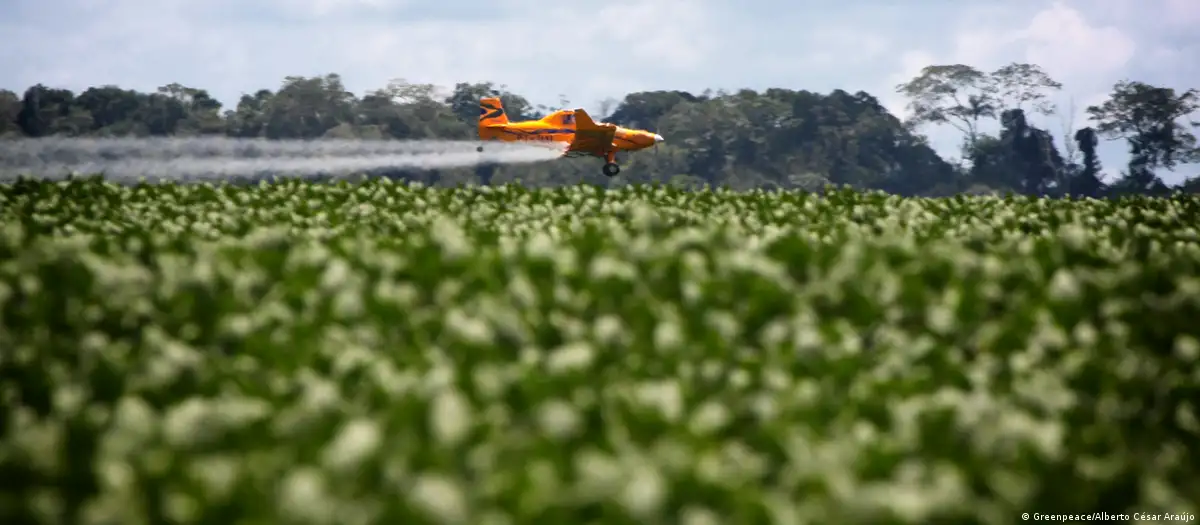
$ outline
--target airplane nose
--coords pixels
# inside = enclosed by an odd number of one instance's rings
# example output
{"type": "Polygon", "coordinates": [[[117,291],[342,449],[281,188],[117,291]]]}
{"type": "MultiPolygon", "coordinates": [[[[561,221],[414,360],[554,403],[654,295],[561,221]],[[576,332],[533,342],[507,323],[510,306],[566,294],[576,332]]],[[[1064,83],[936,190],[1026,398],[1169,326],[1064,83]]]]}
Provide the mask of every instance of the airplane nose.
{"type": "Polygon", "coordinates": [[[657,144],[665,141],[664,137],[658,134],[654,134],[655,143],[657,144]]]}

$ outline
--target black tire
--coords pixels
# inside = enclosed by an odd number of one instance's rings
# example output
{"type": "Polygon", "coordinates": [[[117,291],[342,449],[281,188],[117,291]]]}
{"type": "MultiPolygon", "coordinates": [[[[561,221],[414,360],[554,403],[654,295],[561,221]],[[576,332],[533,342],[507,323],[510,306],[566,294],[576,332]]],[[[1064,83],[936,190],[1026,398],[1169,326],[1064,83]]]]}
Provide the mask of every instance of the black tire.
{"type": "Polygon", "coordinates": [[[476,149],[477,152],[483,152],[484,149],[483,146],[478,146],[476,149]]]}
{"type": "Polygon", "coordinates": [[[609,177],[613,177],[620,173],[620,166],[615,163],[606,163],[602,168],[604,175],[609,177]]]}

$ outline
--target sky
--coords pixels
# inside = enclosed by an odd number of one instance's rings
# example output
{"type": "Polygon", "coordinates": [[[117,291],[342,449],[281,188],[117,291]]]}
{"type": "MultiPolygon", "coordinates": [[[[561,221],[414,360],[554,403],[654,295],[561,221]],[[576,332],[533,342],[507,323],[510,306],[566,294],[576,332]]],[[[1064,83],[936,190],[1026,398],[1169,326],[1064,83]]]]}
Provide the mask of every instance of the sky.
{"type": "MultiPolygon", "coordinates": [[[[0,46],[0,87],[20,92],[36,83],[79,90],[108,83],[145,91],[173,82],[205,89],[231,107],[242,93],[278,88],[285,76],[336,73],[358,95],[385,86],[393,79],[451,87],[458,82],[493,81],[539,104],[558,105],[561,95],[571,107],[598,108],[601,100],[643,90],[761,89],[776,87],[824,92],[839,88],[872,93],[898,116],[905,116],[905,100],[894,92],[896,85],[912,78],[926,65],[963,63],[988,71],[1013,61],[1037,63],[1065,87],[1055,98],[1061,114],[1034,122],[1054,133],[1061,149],[1064,128],[1086,126],[1085,106],[1101,102],[1117,80],[1131,79],[1179,89],[1200,88],[1200,0],[581,0],[554,2],[539,0],[59,0],[0,0],[0,33],[10,45],[0,46]]],[[[923,129],[943,156],[957,157],[958,134],[950,127],[923,129]]],[[[1100,156],[1110,174],[1125,162],[1123,143],[1104,143],[1100,156]]],[[[1200,174],[1200,166],[1188,166],[1162,176],[1169,183],[1200,174]]]]}

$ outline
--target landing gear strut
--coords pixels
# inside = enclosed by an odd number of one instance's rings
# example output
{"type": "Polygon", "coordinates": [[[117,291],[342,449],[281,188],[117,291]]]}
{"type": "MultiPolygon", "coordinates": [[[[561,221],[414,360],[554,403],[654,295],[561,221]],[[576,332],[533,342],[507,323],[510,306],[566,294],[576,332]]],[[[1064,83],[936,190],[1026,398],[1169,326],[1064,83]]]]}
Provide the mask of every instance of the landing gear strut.
{"type": "Polygon", "coordinates": [[[620,167],[616,162],[616,150],[611,150],[606,152],[604,157],[606,162],[602,170],[607,177],[615,177],[620,171],[620,167]]]}

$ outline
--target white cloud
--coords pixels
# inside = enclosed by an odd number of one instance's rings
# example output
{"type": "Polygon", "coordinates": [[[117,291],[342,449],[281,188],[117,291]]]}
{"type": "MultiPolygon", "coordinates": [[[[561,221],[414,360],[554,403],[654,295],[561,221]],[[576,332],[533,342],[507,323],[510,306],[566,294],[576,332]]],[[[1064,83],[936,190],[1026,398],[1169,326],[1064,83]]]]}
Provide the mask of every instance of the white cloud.
{"type": "Polygon", "coordinates": [[[364,9],[369,10],[402,7],[408,3],[402,0],[268,0],[274,4],[293,13],[304,14],[317,17],[334,13],[364,9]]]}
{"type": "Polygon", "coordinates": [[[801,59],[806,65],[824,67],[872,62],[884,56],[889,50],[889,40],[883,35],[876,33],[865,33],[855,28],[847,27],[822,27],[805,34],[805,43],[816,49],[803,55],[801,59]]]}
{"type": "Polygon", "coordinates": [[[902,55],[899,68],[907,72],[913,69],[912,57],[937,58],[928,63],[959,63],[972,65],[984,70],[990,70],[1014,61],[1038,64],[1052,76],[1064,81],[1087,81],[1100,77],[1109,78],[1128,64],[1134,55],[1136,44],[1131,36],[1115,26],[1093,26],[1080,11],[1061,2],[1055,2],[1048,7],[1033,14],[1024,26],[1006,29],[971,24],[958,28],[953,34],[950,46],[943,52],[934,54],[923,50],[902,55]]]}
{"type": "Polygon", "coordinates": [[[1115,26],[1092,26],[1081,12],[1062,3],[1056,2],[1051,7],[1036,14],[1022,34],[1028,42],[1026,46],[1025,57],[1029,62],[1039,64],[1049,72],[1065,77],[1077,78],[1082,77],[1093,78],[1098,75],[1109,76],[1127,65],[1134,55],[1137,45],[1131,37],[1115,26]]]}
{"type": "Polygon", "coordinates": [[[1200,23],[1200,2],[1193,0],[1166,0],[1166,15],[1164,18],[1167,22],[1176,25],[1190,25],[1200,23]]]}
{"type": "Polygon", "coordinates": [[[606,4],[593,18],[583,9],[569,13],[569,20],[599,20],[580,33],[577,28],[567,30],[565,42],[575,41],[595,41],[608,50],[613,61],[632,59],[662,67],[679,70],[697,67],[712,50],[713,34],[719,34],[717,27],[710,27],[708,18],[701,4],[684,0],[660,0],[653,2],[623,2],[606,4]]]}
{"type": "Polygon", "coordinates": [[[899,67],[897,71],[886,78],[884,86],[878,90],[881,104],[891,112],[902,119],[906,118],[910,115],[906,108],[907,100],[895,91],[895,86],[906,82],[917,76],[927,66],[942,63],[932,53],[922,50],[910,50],[901,54],[899,61],[899,67]]]}
{"type": "MultiPolygon", "coordinates": [[[[714,30],[699,3],[682,0],[666,0],[650,3],[626,0],[545,6],[528,2],[510,2],[508,7],[485,4],[489,16],[461,19],[369,15],[352,17],[345,13],[403,9],[408,2],[389,0],[273,0],[265,5],[293,23],[283,23],[222,15],[246,6],[233,0],[216,0],[201,4],[174,0],[152,3],[136,0],[98,0],[90,3],[90,13],[69,20],[69,26],[15,27],[29,51],[13,63],[0,82],[21,85],[43,82],[79,89],[98,83],[116,83],[145,90],[174,81],[207,87],[227,101],[241,92],[278,85],[284,76],[340,72],[355,92],[382,86],[393,77],[452,86],[457,81],[494,80],[516,85],[545,87],[544,93],[573,92],[588,99],[613,94],[621,78],[633,81],[647,73],[685,73],[699,67],[712,52],[714,30]]],[[[63,10],[78,3],[71,0],[47,0],[35,10],[63,10]]]]}

